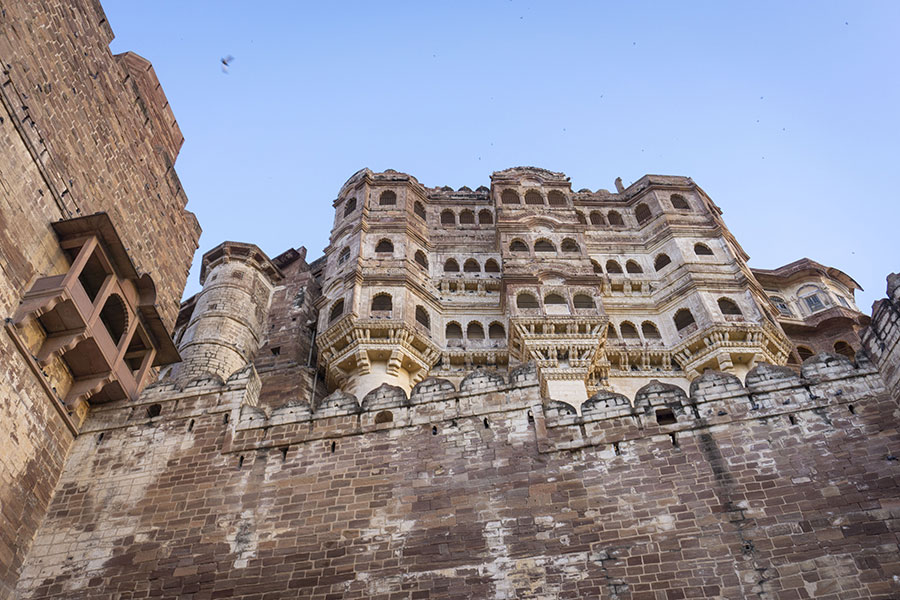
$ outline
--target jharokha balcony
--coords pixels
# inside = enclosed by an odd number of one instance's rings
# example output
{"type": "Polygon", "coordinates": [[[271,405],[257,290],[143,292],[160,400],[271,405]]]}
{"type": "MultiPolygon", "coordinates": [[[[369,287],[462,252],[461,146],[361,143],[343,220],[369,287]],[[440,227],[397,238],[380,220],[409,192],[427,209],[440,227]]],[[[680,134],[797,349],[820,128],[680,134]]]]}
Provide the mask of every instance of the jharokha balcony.
{"type": "Polygon", "coordinates": [[[39,278],[25,294],[11,322],[19,333],[38,324],[37,335],[19,337],[17,343],[24,352],[26,348],[46,378],[45,368],[60,360],[71,377],[70,381],[57,381],[51,388],[69,412],[78,409],[79,414],[86,412],[87,405],[126,399],[136,399],[153,367],[177,362],[180,358],[157,312],[155,287],[149,275],[139,276],[107,215],[98,214],[53,224],[61,247],[71,264],[65,273],[39,278]],[[56,386],[68,389],[59,393],[56,386]],[[27,337],[31,343],[22,342],[27,337]]]}

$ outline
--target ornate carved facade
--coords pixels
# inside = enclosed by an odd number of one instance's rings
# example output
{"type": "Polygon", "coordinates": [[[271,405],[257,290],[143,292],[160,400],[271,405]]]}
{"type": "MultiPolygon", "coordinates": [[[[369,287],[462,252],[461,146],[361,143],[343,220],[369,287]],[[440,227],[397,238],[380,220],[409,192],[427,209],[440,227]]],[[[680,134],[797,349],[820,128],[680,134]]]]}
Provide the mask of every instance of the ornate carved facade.
{"type": "Polygon", "coordinates": [[[867,322],[853,302],[854,283],[845,274],[816,265],[805,270],[751,271],[746,255],[722,221],[721,211],[691,178],[648,175],[618,192],[574,190],[565,174],[525,166],[493,173],[490,187],[452,189],[424,187],[412,176],[392,171],[376,174],[365,168],[352,176],[337,194],[332,234],[321,265],[317,344],[329,391],[338,388],[361,396],[384,382],[408,390],[429,375],[456,381],[475,366],[504,370],[510,366],[535,360],[545,395],[555,399],[580,402],[601,389],[632,393],[654,378],[687,388],[691,380],[710,368],[743,375],[759,362],[799,364],[796,343],[804,353],[805,333],[818,327],[819,311],[806,300],[804,313],[786,313],[782,289],[801,281],[822,297],[822,309],[833,306],[843,320],[824,318],[850,352],[860,346],[855,331],[867,322]]]}

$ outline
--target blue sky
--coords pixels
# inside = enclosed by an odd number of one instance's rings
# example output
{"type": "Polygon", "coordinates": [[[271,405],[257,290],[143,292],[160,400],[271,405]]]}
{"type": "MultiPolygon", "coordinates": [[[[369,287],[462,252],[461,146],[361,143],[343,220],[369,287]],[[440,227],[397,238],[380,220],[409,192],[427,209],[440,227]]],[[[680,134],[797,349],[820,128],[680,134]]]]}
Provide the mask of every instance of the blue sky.
{"type": "Polygon", "coordinates": [[[112,52],[132,50],[152,61],[187,140],[175,165],[204,232],[185,294],[197,292],[199,256],[225,239],[256,243],[271,256],[305,244],[312,259],[322,254],[332,221],[331,203],[345,180],[361,167],[409,172],[426,186],[488,186],[491,172],[520,164],[567,172],[575,189],[612,189],[618,175],[628,184],[646,173],[689,175],[713,198],[755,267],[772,268],[805,256],[848,272],[867,290],[856,297],[863,311],[884,294],[884,275],[900,269],[894,242],[900,214],[893,178],[898,172],[900,127],[900,3],[894,2],[407,2],[187,2],[108,0],[102,2],[116,35],[112,52]],[[219,59],[234,56],[229,74],[222,73],[219,59]]]}

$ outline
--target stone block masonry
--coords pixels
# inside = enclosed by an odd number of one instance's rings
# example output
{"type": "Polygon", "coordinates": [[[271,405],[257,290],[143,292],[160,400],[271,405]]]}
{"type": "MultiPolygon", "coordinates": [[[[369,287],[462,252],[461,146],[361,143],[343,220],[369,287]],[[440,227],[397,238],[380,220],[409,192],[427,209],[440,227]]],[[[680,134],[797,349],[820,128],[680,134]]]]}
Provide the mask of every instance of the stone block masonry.
{"type": "Polygon", "coordinates": [[[98,2],[94,0],[31,0],[23,2],[3,2],[0,11],[0,318],[5,320],[0,342],[0,598],[11,598],[30,543],[48,506],[75,433],[60,404],[58,382],[72,383],[72,375],[60,364],[38,365],[26,343],[42,334],[36,324],[18,340],[7,326],[34,281],[66,273],[72,259],[53,230],[54,223],[106,212],[139,276],[147,273],[156,289],[154,304],[166,330],[172,330],[200,228],[194,215],[185,209],[187,200],[173,166],[182,142],[176,121],[149,62],[132,53],[113,57],[108,47],[114,35],[98,2]]]}
{"type": "Polygon", "coordinates": [[[250,365],[223,383],[213,377],[185,384],[160,383],[146,390],[139,406],[124,404],[96,410],[77,441],[17,588],[20,598],[164,597],[193,598],[607,598],[655,600],[661,598],[897,598],[900,563],[896,404],[872,365],[855,366],[837,355],[820,355],[806,362],[802,374],[761,364],[748,375],[746,387],[731,375],[710,371],[695,381],[689,396],[676,387],[651,382],[632,401],[598,397],[580,412],[564,403],[541,401],[535,368],[525,365],[506,377],[475,370],[457,386],[434,378],[423,381],[409,395],[385,385],[361,399],[337,391],[314,408],[302,403],[266,410],[259,406],[259,379],[250,365]]]}

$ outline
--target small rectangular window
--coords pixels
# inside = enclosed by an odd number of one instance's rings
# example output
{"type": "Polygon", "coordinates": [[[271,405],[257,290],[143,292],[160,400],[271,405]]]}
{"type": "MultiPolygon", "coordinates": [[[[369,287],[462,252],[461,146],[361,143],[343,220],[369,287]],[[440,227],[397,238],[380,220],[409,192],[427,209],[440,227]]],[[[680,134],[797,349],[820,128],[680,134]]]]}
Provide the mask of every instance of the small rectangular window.
{"type": "Polygon", "coordinates": [[[838,300],[842,306],[847,307],[845,308],[850,308],[850,306],[846,299],[842,296],[838,296],[838,300]]]}
{"type": "Polygon", "coordinates": [[[814,312],[823,308],[824,306],[823,302],[818,294],[814,294],[805,297],[804,300],[807,306],[810,310],[814,312]]]}

